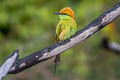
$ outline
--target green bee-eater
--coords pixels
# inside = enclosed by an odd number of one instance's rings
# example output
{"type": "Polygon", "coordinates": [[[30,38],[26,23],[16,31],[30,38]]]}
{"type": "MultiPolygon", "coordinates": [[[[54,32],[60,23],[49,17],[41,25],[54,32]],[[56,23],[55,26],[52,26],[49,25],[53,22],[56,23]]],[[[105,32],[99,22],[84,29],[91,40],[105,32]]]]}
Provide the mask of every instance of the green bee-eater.
{"type": "MultiPolygon", "coordinates": [[[[55,13],[58,15],[59,15],[60,20],[56,28],[56,42],[60,41],[61,40],[67,39],[68,38],[76,32],[77,26],[76,28],[76,23],[74,19],[74,13],[72,9],[68,7],[66,7],[62,9],[61,8],[60,12],[55,13]]],[[[60,55],[57,55],[54,62],[55,62],[55,69],[54,76],[56,71],[56,66],[59,61],[60,63],[60,55]]]]}

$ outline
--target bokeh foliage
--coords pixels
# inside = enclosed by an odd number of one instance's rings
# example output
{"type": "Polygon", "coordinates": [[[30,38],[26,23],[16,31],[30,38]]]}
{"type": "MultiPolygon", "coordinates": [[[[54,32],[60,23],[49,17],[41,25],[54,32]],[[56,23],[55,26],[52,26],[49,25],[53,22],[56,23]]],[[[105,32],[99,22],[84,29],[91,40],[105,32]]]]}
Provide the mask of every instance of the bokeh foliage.
{"type": "MultiPolygon", "coordinates": [[[[31,53],[41,49],[50,45],[55,42],[55,29],[57,24],[59,20],[58,16],[53,14],[54,12],[58,12],[61,8],[68,6],[72,8],[74,10],[75,14],[75,19],[77,23],[78,29],[78,30],[82,28],[106,10],[112,7],[117,1],[117,0],[112,1],[108,0],[1,0],[0,3],[0,62],[2,63],[13,50],[18,49],[20,50],[20,57],[23,57],[30,54],[31,53]]],[[[104,36],[109,38],[112,41],[116,41],[120,43],[119,32],[120,28],[119,27],[120,24],[118,20],[107,27],[112,26],[111,30],[108,29],[107,31],[103,29],[94,35],[89,39],[70,49],[66,51],[62,54],[62,60],[60,65],[58,66],[57,71],[57,77],[61,80],[111,80],[109,79],[115,80],[119,80],[120,78],[120,72],[119,68],[120,66],[119,61],[120,63],[119,55],[114,54],[114,52],[108,51],[102,48],[101,47],[101,41],[104,36]],[[111,34],[113,35],[109,35],[109,33],[111,34]]],[[[28,69],[27,71],[21,73],[21,75],[23,74],[22,78],[18,76],[19,77],[9,76],[5,79],[7,80],[11,80],[9,79],[11,78],[15,80],[27,80],[25,79],[34,80],[45,80],[45,77],[49,77],[51,76],[41,75],[44,72],[40,71],[36,73],[31,71],[37,70],[36,71],[38,70],[33,68],[32,69],[28,69]],[[28,76],[29,77],[25,78],[24,79],[26,72],[28,75],[30,70],[33,74],[36,74],[32,78],[28,76]]],[[[53,65],[53,60],[51,60],[47,62],[49,63],[43,62],[45,63],[40,66],[45,65],[45,70],[46,70],[52,74],[53,73],[54,63],[53,65]]],[[[51,80],[53,79],[48,79],[51,80]]]]}

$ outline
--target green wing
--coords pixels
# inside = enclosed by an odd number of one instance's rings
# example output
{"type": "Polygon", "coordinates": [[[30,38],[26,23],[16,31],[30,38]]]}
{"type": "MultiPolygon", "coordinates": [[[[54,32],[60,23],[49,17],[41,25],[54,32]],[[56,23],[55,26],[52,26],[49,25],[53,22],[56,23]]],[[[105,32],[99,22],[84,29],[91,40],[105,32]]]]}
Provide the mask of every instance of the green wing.
{"type": "Polygon", "coordinates": [[[60,39],[59,38],[59,36],[62,30],[61,28],[62,24],[59,22],[56,29],[56,41],[57,43],[60,39]]]}
{"type": "Polygon", "coordinates": [[[59,22],[58,26],[57,24],[56,33],[56,42],[60,40],[63,40],[68,38],[76,32],[76,23],[72,22],[59,22]]]}

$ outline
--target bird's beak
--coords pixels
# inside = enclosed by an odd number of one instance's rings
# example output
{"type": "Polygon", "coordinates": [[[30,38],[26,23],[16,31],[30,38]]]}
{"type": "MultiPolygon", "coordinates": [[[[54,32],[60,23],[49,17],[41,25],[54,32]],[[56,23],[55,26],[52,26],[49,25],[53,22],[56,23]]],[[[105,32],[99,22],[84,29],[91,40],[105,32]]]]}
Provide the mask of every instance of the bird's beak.
{"type": "Polygon", "coordinates": [[[62,15],[62,13],[58,12],[53,13],[56,15],[62,15]]]}

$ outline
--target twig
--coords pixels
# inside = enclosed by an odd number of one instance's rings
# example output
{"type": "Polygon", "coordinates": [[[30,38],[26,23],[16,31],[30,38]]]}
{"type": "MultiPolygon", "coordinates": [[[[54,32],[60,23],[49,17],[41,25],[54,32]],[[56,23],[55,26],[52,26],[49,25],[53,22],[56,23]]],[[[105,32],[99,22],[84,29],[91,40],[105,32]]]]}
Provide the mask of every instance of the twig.
{"type": "Polygon", "coordinates": [[[91,36],[98,31],[111,22],[117,18],[120,14],[120,2],[118,2],[115,6],[106,12],[101,15],[89,24],[83,28],[83,29],[76,32],[76,34],[75,34],[68,39],[67,39],[63,41],[61,41],[52,45],[47,48],[45,48],[39,51],[32,53],[32,54],[25,57],[21,59],[20,58],[18,63],[13,65],[13,66],[9,72],[9,74],[19,73],[19,72],[23,71],[28,68],[34,65],[49,59],[50,58],[52,58],[53,57],[70,48],[87,39],[87,38],[91,36]]]}
{"type": "Polygon", "coordinates": [[[120,44],[119,44],[115,42],[110,42],[109,39],[105,38],[102,40],[102,47],[109,50],[117,53],[118,54],[120,54],[120,44]]]}

